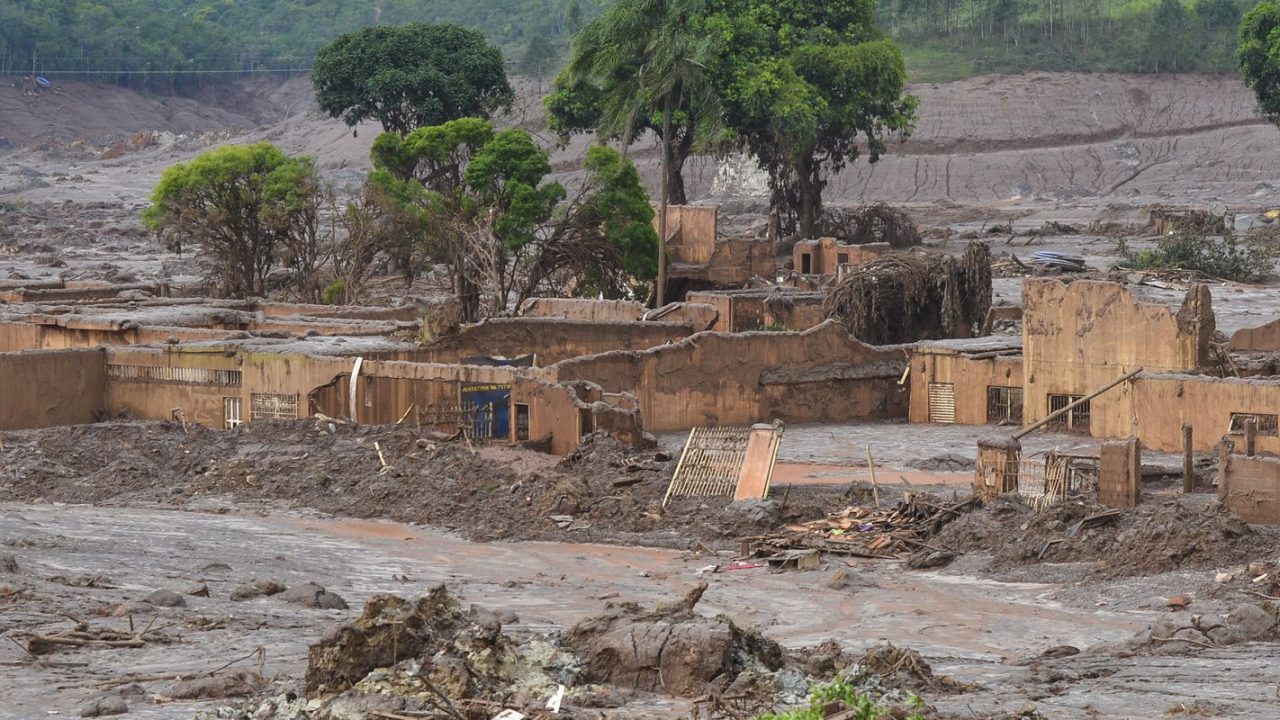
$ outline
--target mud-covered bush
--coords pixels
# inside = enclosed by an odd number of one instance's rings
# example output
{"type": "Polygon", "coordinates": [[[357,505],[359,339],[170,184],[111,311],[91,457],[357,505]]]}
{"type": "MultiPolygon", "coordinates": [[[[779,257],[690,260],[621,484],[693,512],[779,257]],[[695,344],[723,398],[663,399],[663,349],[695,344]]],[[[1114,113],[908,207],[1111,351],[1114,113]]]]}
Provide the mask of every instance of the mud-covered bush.
{"type": "Polygon", "coordinates": [[[1273,273],[1275,256],[1271,250],[1260,245],[1242,244],[1232,235],[1216,237],[1185,230],[1178,230],[1160,239],[1153,249],[1132,251],[1122,240],[1119,247],[1122,259],[1118,267],[1149,270],[1194,271],[1219,279],[1245,282],[1263,280],[1273,273]]]}
{"type": "MultiPolygon", "coordinates": [[[[892,717],[901,717],[900,709],[878,700],[851,684],[841,679],[836,679],[829,683],[825,683],[814,686],[808,704],[782,713],[769,713],[758,716],[755,720],[822,720],[833,703],[842,703],[844,710],[840,712],[853,711],[852,720],[885,720],[892,717]]],[[[910,695],[906,704],[916,710],[924,707],[924,703],[916,696],[910,695]]],[[[906,716],[906,720],[922,720],[923,716],[919,711],[906,716]]]]}

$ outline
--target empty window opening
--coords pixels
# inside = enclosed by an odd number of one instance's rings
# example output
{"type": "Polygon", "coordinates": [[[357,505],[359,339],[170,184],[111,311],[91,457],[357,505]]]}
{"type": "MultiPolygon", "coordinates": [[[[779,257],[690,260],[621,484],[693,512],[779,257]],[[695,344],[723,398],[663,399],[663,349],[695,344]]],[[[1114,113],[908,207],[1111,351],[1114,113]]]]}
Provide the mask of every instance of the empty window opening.
{"type": "MultiPolygon", "coordinates": [[[[1090,402],[1084,402],[1049,422],[1047,427],[1062,430],[1088,433],[1090,426],[1090,402]]],[[[1084,397],[1080,395],[1057,395],[1051,394],[1048,398],[1049,403],[1048,412],[1052,413],[1062,409],[1084,397]]]]}
{"type": "Polygon", "coordinates": [[[591,409],[579,409],[579,420],[580,438],[594,432],[594,418],[591,409]]]}
{"type": "Polygon", "coordinates": [[[530,410],[528,404],[514,403],[515,415],[515,441],[526,441],[530,439],[530,410]]]}
{"type": "Polygon", "coordinates": [[[928,414],[929,422],[949,424],[955,422],[954,385],[950,383],[928,383],[928,399],[929,403],[928,414]]]}
{"type": "Polygon", "coordinates": [[[1246,422],[1251,419],[1255,422],[1256,435],[1277,436],[1278,432],[1278,418],[1277,414],[1232,413],[1231,417],[1229,433],[1234,434],[1244,434],[1246,422]]]}
{"type": "Polygon", "coordinates": [[[989,386],[987,397],[987,422],[994,424],[1021,424],[1023,419],[1023,389],[1019,387],[997,386],[989,386]]]}
{"type": "Polygon", "coordinates": [[[847,265],[849,262],[849,253],[838,253],[837,257],[837,261],[839,265],[847,265]]]}
{"type": "Polygon", "coordinates": [[[251,393],[251,420],[262,419],[294,419],[298,417],[299,398],[298,394],[251,393]]]}
{"type": "Polygon", "coordinates": [[[238,397],[224,397],[224,427],[227,429],[233,429],[241,425],[241,399],[238,397]]]}
{"type": "Polygon", "coordinates": [[[801,253],[801,274],[812,274],[812,255],[809,253],[801,253]]]}

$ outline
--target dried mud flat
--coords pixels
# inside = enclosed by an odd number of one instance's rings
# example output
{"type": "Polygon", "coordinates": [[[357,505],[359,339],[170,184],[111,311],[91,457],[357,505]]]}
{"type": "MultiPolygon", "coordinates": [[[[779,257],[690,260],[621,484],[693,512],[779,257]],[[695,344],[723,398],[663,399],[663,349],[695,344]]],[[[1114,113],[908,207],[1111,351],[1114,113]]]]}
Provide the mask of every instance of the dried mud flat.
{"type": "MultiPolygon", "coordinates": [[[[380,593],[415,599],[443,582],[464,612],[473,603],[498,617],[507,651],[523,653],[574,635],[574,626],[610,617],[609,603],[668,608],[703,581],[708,585],[687,621],[700,625],[721,615],[782,645],[795,669],[788,682],[801,683],[886,642],[920,652],[935,674],[955,683],[921,690],[939,718],[1036,711],[1043,717],[1160,717],[1185,711],[1211,717],[1259,717],[1274,706],[1278,685],[1276,622],[1252,591],[1275,592],[1250,580],[1274,554],[1276,534],[1241,526],[1205,496],[1150,506],[1072,538],[1069,526],[1095,509],[1065,507],[1036,517],[1021,507],[997,503],[953,521],[934,541],[966,554],[942,571],[912,571],[901,563],[828,557],[817,570],[778,572],[757,568],[707,573],[708,564],[729,565],[736,537],[765,532],[845,506],[857,495],[840,486],[779,488],[787,504],[678,501],[659,511],[671,462],[596,441],[565,461],[517,449],[470,450],[464,445],[423,447],[409,430],[299,421],[216,431],[172,424],[116,421],[93,426],[4,433],[0,464],[0,633],[0,717],[77,713],[110,695],[126,702],[131,718],[250,717],[267,703],[283,718],[309,670],[308,648],[380,593]],[[32,637],[138,638],[137,647],[96,644],[31,646],[32,637]],[[1051,555],[1037,556],[1041,541],[1063,537],[1051,555]],[[1217,570],[1234,569],[1231,582],[1214,582],[1217,570]],[[1177,594],[1191,599],[1190,607],[1168,608],[1177,594]],[[411,524],[349,518],[396,517],[411,524]],[[817,649],[833,639],[845,652],[817,649]],[[574,516],[565,528],[551,514],[574,516]],[[382,469],[373,442],[388,459],[382,469]]],[[[576,678],[565,705],[571,717],[687,717],[697,694],[589,674],[580,658],[525,677],[524,699],[554,689],[546,678],[576,678]]],[[[355,684],[382,703],[406,670],[397,664],[355,684]]],[[[743,671],[735,665],[732,677],[716,670],[706,687],[723,687],[743,671]]]]}

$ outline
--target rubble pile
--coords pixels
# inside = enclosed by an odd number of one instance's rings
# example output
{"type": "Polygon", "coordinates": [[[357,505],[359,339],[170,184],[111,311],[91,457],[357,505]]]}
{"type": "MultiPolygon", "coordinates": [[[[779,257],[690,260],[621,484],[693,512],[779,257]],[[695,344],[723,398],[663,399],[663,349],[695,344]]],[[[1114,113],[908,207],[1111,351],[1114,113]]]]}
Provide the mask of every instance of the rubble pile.
{"type": "Polygon", "coordinates": [[[916,556],[923,552],[930,554],[952,554],[948,550],[928,541],[948,523],[977,505],[976,497],[953,503],[943,503],[932,498],[907,493],[894,507],[885,509],[863,506],[850,506],[823,519],[785,525],[784,533],[748,539],[752,547],[750,554],[761,557],[796,549],[814,549],[826,553],[878,559],[903,559],[916,556]]]}
{"type": "MultiPolygon", "coordinates": [[[[617,707],[646,694],[693,698],[728,689],[744,671],[767,675],[782,669],[786,658],[778,644],[739,628],[724,617],[708,618],[692,612],[706,587],[705,583],[692,589],[685,597],[648,611],[633,604],[610,604],[600,616],[584,619],[563,635],[513,634],[504,629],[504,616],[474,605],[467,609],[442,584],[414,601],[391,595],[374,595],[357,619],[336,626],[310,648],[304,685],[300,693],[290,690],[234,708],[220,708],[207,716],[229,720],[335,720],[353,717],[414,717],[486,720],[507,711],[506,717],[597,717],[588,708],[617,707]]],[[[794,675],[807,687],[803,672],[794,675]]]]}
{"type": "Polygon", "coordinates": [[[1275,528],[1247,525],[1231,510],[1210,498],[1192,496],[1147,504],[1121,512],[1088,502],[1070,501],[1055,504],[1038,513],[1016,497],[1004,496],[988,500],[983,507],[949,524],[938,536],[937,543],[962,552],[989,552],[993,557],[989,570],[999,572],[1038,563],[1094,563],[1088,574],[1095,578],[1114,578],[1155,574],[1180,569],[1206,568],[1246,562],[1263,554],[1263,548],[1273,547],[1279,534],[1275,528]]]}

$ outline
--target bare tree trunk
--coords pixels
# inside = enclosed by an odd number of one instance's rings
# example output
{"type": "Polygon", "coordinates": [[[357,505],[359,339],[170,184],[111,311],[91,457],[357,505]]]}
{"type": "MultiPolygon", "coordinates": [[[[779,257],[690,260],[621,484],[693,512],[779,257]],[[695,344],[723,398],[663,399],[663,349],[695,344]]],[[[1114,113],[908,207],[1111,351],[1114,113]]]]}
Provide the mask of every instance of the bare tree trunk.
{"type": "Polygon", "coordinates": [[[671,92],[664,98],[663,119],[662,162],[659,216],[658,267],[655,297],[656,301],[655,307],[661,308],[665,305],[666,263],[666,250],[671,158],[671,129],[672,101],[671,92]]]}
{"type": "Polygon", "coordinates": [[[671,205],[684,205],[688,203],[683,174],[683,167],[692,150],[694,136],[692,128],[686,127],[683,132],[680,141],[672,146],[672,156],[667,174],[668,182],[668,195],[671,205]]]}
{"type": "Polygon", "coordinates": [[[802,239],[813,239],[817,236],[819,221],[821,214],[821,186],[816,165],[810,156],[802,156],[796,164],[797,212],[798,235],[802,239]]]}

